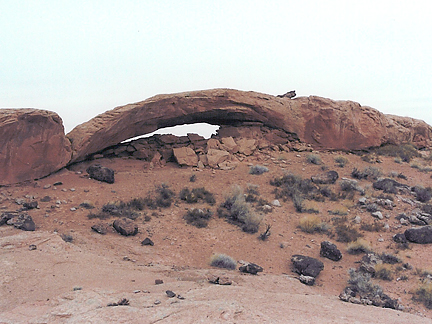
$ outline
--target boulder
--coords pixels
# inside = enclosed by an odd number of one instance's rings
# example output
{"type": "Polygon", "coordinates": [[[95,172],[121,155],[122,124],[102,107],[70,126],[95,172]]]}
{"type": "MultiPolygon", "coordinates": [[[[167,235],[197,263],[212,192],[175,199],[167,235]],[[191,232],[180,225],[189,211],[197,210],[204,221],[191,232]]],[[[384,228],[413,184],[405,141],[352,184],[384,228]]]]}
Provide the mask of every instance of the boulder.
{"type": "Polygon", "coordinates": [[[144,239],[141,243],[141,245],[146,246],[154,246],[154,242],[149,238],[148,237],[144,239]]]}
{"type": "Polygon", "coordinates": [[[226,151],[213,149],[209,149],[206,155],[206,159],[209,166],[213,168],[217,168],[219,164],[226,161],[230,159],[230,154],[226,151]]]}
{"type": "Polygon", "coordinates": [[[294,269],[295,272],[301,275],[308,276],[316,278],[319,274],[324,268],[324,264],[319,260],[311,257],[300,255],[293,255],[291,259],[294,269]]]}
{"type": "Polygon", "coordinates": [[[96,232],[100,234],[105,235],[107,232],[107,225],[103,223],[99,223],[91,226],[91,229],[96,232]]]}
{"type": "Polygon", "coordinates": [[[137,234],[138,232],[138,228],[134,222],[130,219],[126,218],[120,218],[122,219],[118,219],[113,222],[113,226],[116,231],[122,235],[127,236],[132,236],[137,234]]]}
{"type": "Polygon", "coordinates": [[[44,110],[30,109],[0,109],[0,185],[6,185],[41,178],[46,176],[62,168],[67,165],[71,158],[71,145],[69,140],[65,137],[63,124],[61,119],[56,113],[44,110]]]}
{"type": "Polygon", "coordinates": [[[96,164],[87,168],[87,173],[89,174],[90,178],[111,184],[113,184],[115,180],[114,177],[114,172],[112,169],[102,166],[98,164],[96,164]]]}
{"type": "Polygon", "coordinates": [[[238,148],[238,152],[248,156],[253,154],[257,147],[256,143],[257,143],[255,139],[246,138],[242,138],[237,141],[238,148]]]}
{"type": "Polygon", "coordinates": [[[418,228],[413,228],[407,229],[404,233],[405,236],[407,240],[414,243],[423,244],[427,244],[432,243],[432,225],[427,225],[429,226],[425,226],[418,228]]]}
{"type": "Polygon", "coordinates": [[[247,264],[240,266],[239,271],[244,272],[242,273],[247,273],[255,275],[259,274],[257,273],[263,271],[263,268],[253,263],[247,263],[247,264]]]}
{"type": "Polygon", "coordinates": [[[25,213],[21,214],[19,214],[19,215],[9,219],[7,222],[8,225],[12,225],[18,229],[20,229],[26,231],[35,231],[35,224],[31,216],[25,213]]]}
{"type": "Polygon", "coordinates": [[[397,233],[399,234],[395,234],[392,238],[394,242],[403,244],[408,242],[407,241],[407,240],[404,234],[405,233],[397,233]]]}
{"type": "Polygon", "coordinates": [[[329,171],[322,174],[314,176],[311,177],[312,182],[313,182],[316,184],[334,184],[339,177],[338,173],[335,171],[329,171]]]}
{"type": "Polygon", "coordinates": [[[221,149],[225,150],[233,154],[237,153],[239,150],[239,148],[233,137],[229,136],[231,137],[225,137],[221,139],[221,149]]]}
{"type": "Polygon", "coordinates": [[[320,255],[333,261],[337,261],[341,260],[342,256],[342,252],[338,249],[336,245],[328,241],[322,241],[321,244],[320,255]]]}
{"type": "Polygon", "coordinates": [[[191,148],[187,147],[180,147],[178,148],[174,148],[173,151],[174,156],[176,160],[179,165],[193,166],[197,166],[198,162],[198,157],[195,152],[191,148]]]}

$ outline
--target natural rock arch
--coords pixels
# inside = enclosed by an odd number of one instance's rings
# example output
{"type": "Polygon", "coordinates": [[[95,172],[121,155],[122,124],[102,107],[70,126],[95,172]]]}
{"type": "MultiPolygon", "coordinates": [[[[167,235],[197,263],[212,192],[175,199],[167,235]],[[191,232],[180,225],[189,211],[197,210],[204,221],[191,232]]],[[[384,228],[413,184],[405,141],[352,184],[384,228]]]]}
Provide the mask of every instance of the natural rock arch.
{"type": "Polygon", "coordinates": [[[349,150],[358,150],[380,145],[384,143],[393,143],[414,142],[422,146],[430,144],[432,128],[422,121],[383,114],[375,109],[350,101],[335,101],[315,96],[292,98],[280,98],[266,94],[226,89],[207,90],[155,96],[141,102],[115,108],[100,115],[74,128],[67,136],[72,144],[72,163],[84,160],[90,155],[105,148],[119,143],[127,139],[152,132],[163,127],[203,122],[215,125],[239,125],[250,122],[257,122],[271,128],[281,129],[288,133],[295,134],[301,141],[312,144],[319,148],[349,150]]]}

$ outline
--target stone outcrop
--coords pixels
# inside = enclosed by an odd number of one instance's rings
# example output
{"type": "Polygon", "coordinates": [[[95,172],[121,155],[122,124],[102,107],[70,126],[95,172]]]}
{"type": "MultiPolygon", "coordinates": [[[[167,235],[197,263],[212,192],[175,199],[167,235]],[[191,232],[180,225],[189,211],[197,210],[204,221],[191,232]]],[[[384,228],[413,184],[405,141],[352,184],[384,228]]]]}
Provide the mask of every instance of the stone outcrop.
{"type": "Polygon", "coordinates": [[[71,148],[69,140],[65,137],[63,124],[61,119],[56,113],[44,110],[30,109],[0,109],[0,185],[5,185],[40,178],[48,175],[62,168],[67,165],[71,158],[71,148]]]}
{"type": "MultiPolygon", "coordinates": [[[[73,129],[67,136],[72,142],[73,154],[71,162],[81,161],[94,153],[133,137],[149,133],[159,128],[190,123],[204,122],[212,124],[237,126],[244,125],[260,127],[264,125],[272,129],[277,129],[292,135],[292,139],[311,144],[317,148],[351,150],[365,149],[387,143],[398,144],[408,142],[413,143],[420,147],[431,146],[432,128],[423,121],[408,118],[382,114],[378,110],[350,101],[336,101],[315,96],[288,99],[260,93],[223,89],[197,91],[166,95],[158,95],[141,102],[120,107],[108,111],[73,129]]],[[[226,137],[235,135],[235,131],[224,135],[226,137]]]]}

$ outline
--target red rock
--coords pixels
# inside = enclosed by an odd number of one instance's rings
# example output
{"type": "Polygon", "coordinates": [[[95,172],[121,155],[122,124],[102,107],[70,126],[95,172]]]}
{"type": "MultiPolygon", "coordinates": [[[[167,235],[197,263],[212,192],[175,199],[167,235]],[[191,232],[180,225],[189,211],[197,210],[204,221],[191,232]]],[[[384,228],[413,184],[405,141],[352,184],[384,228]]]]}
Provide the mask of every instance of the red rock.
{"type": "Polygon", "coordinates": [[[178,164],[182,165],[191,166],[197,166],[198,162],[198,157],[194,151],[191,148],[187,147],[182,147],[178,148],[174,148],[173,150],[174,156],[176,159],[178,164]]]}
{"type": "MultiPolygon", "coordinates": [[[[216,119],[221,125],[232,125],[234,122],[242,127],[235,129],[230,126],[221,128],[218,133],[222,137],[234,137],[255,138],[254,134],[260,130],[260,124],[272,129],[280,130],[296,139],[322,149],[356,150],[365,149],[387,143],[397,144],[411,142],[422,147],[431,145],[432,135],[432,127],[419,120],[382,114],[378,110],[350,101],[338,101],[314,96],[297,98],[289,100],[266,94],[225,89],[208,90],[156,96],[141,102],[116,108],[100,115],[83,124],[76,127],[66,136],[72,140],[73,154],[71,162],[82,161],[89,155],[133,137],[146,134],[158,129],[159,125],[181,125],[186,123],[203,122],[214,124],[216,119]]],[[[189,134],[189,140],[195,144],[203,141],[201,136],[189,134]]]]}
{"type": "Polygon", "coordinates": [[[71,157],[71,146],[69,141],[65,135],[62,120],[56,113],[44,110],[30,109],[0,109],[0,185],[6,185],[44,177],[66,166],[71,157]]]}

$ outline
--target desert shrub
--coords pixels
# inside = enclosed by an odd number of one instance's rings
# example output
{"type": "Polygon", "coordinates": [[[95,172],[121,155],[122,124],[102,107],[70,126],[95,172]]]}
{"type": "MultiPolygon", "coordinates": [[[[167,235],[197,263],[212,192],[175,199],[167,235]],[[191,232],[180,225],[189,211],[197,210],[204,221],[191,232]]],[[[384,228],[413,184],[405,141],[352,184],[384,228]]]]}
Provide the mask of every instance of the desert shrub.
{"type": "Polygon", "coordinates": [[[388,265],[379,263],[380,264],[375,265],[375,273],[374,277],[378,279],[390,281],[393,280],[393,273],[391,269],[388,265]]]}
{"type": "Polygon", "coordinates": [[[321,157],[319,155],[310,153],[306,157],[307,164],[308,163],[317,165],[321,165],[322,163],[321,157]]]}
{"type": "Polygon", "coordinates": [[[261,217],[255,213],[252,209],[250,204],[245,201],[245,197],[240,187],[234,186],[231,191],[227,196],[225,200],[218,209],[218,213],[219,217],[223,217],[227,219],[230,223],[234,224],[242,228],[242,230],[248,233],[255,233],[258,231],[260,222],[261,222],[261,217]]]}
{"type": "Polygon", "coordinates": [[[329,186],[323,186],[319,188],[319,193],[324,197],[329,198],[333,201],[336,201],[338,199],[337,195],[333,192],[329,186]]]}
{"type": "Polygon", "coordinates": [[[196,180],[196,174],[192,174],[189,179],[190,182],[195,182],[196,180]]]}
{"type": "Polygon", "coordinates": [[[126,217],[131,219],[135,219],[139,217],[139,213],[138,213],[128,206],[128,204],[122,201],[118,201],[114,202],[111,202],[106,204],[102,206],[101,210],[99,213],[95,214],[92,213],[87,216],[89,219],[94,218],[105,219],[111,217],[126,217]]]}
{"type": "Polygon", "coordinates": [[[351,254],[355,255],[363,253],[368,253],[372,251],[370,244],[368,242],[361,238],[359,238],[354,241],[349,243],[347,247],[347,251],[350,255],[351,254]]]}
{"type": "Polygon", "coordinates": [[[211,257],[210,261],[210,265],[215,267],[228,269],[232,270],[236,269],[237,263],[233,258],[227,255],[223,254],[215,254],[211,257]]]}
{"type": "Polygon", "coordinates": [[[334,160],[337,165],[342,168],[348,163],[348,159],[345,157],[340,155],[336,157],[335,158],[334,160]]]}
{"type": "Polygon", "coordinates": [[[371,213],[375,212],[379,210],[378,205],[375,203],[369,203],[365,205],[366,210],[371,213]]]}
{"type": "Polygon", "coordinates": [[[396,194],[398,191],[398,187],[403,187],[404,185],[392,179],[388,178],[383,178],[385,179],[380,179],[374,182],[373,184],[373,188],[379,190],[383,190],[385,194],[386,193],[396,194]]]}
{"type": "Polygon", "coordinates": [[[418,200],[424,203],[428,202],[431,199],[432,195],[432,189],[431,187],[425,188],[422,186],[418,185],[413,187],[412,188],[411,190],[415,193],[417,201],[418,200]]]}
{"type": "Polygon", "coordinates": [[[311,216],[306,216],[301,218],[299,221],[298,227],[304,232],[309,233],[313,233],[317,232],[321,233],[326,232],[329,228],[328,224],[327,223],[322,221],[320,217],[313,215],[309,215],[311,216]]]}
{"type": "Polygon", "coordinates": [[[133,198],[132,200],[127,203],[127,206],[133,209],[141,211],[145,209],[146,205],[147,207],[146,200],[143,198],[133,198]]]}
{"type": "Polygon", "coordinates": [[[86,209],[93,209],[95,208],[92,203],[88,202],[84,202],[79,205],[79,206],[86,209]]]}
{"type": "Polygon", "coordinates": [[[424,283],[418,288],[414,291],[413,299],[416,301],[423,303],[426,308],[431,309],[432,309],[432,284],[431,282],[428,282],[424,283]]]}
{"type": "Polygon", "coordinates": [[[267,167],[259,165],[254,165],[256,166],[251,166],[249,170],[249,174],[256,175],[260,175],[264,173],[269,171],[269,169],[267,167]]]}
{"type": "Polygon", "coordinates": [[[375,220],[373,223],[362,223],[360,227],[360,229],[365,231],[372,232],[380,232],[384,230],[384,225],[378,221],[375,220]]]}
{"type": "Polygon", "coordinates": [[[191,190],[188,189],[190,188],[184,188],[180,191],[179,195],[180,199],[185,201],[190,204],[200,202],[198,201],[203,201],[211,205],[215,205],[216,201],[213,194],[208,191],[203,187],[199,188],[195,188],[191,190]]]}
{"type": "Polygon", "coordinates": [[[293,200],[295,207],[298,212],[304,212],[304,207],[303,203],[304,199],[312,199],[315,197],[320,196],[317,186],[313,184],[310,179],[303,179],[299,176],[292,174],[285,174],[284,176],[272,179],[269,183],[277,188],[274,190],[275,196],[277,199],[281,198],[285,200],[290,197],[293,200]]]}
{"type": "Polygon", "coordinates": [[[375,167],[369,166],[365,168],[364,167],[363,171],[359,170],[356,168],[353,169],[351,173],[352,177],[360,180],[363,179],[374,180],[378,178],[382,173],[380,169],[375,167]]]}
{"type": "Polygon", "coordinates": [[[328,210],[328,213],[331,215],[342,216],[346,216],[348,215],[348,211],[345,207],[344,209],[338,209],[332,210],[328,210]]]}
{"type": "Polygon", "coordinates": [[[171,206],[173,198],[176,194],[171,190],[169,189],[168,185],[164,184],[162,184],[156,188],[156,203],[158,207],[164,207],[166,208],[171,206]]]}
{"type": "Polygon", "coordinates": [[[399,157],[395,157],[394,160],[394,162],[399,164],[403,162],[401,158],[399,157]]]}
{"type": "Polygon", "coordinates": [[[395,255],[383,252],[384,253],[380,254],[380,259],[384,262],[382,263],[390,264],[394,264],[401,263],[402,261],[401,259],[396,256],[395,255]]]}
{"type": "Polygon", "coordinates": [[[258,238],[263,241],[266,241],[269,237],[271,235],[270,228],[271,230],[271,225],[267,225],[266,230],[266,231],[260,234],[258,238]]]}
{"type": "Polygon", "coordinates": [[[199,228],[203,228],[208,226],[208,223],[212,215],[211,211],[208,209],[190,208],[187,212],[184,218],[188,224],[190,224],[199,228]]]}
{"type": "Polygon", "coordinates": [[[357,229],[348,225],[343,224],[339,224],[335,227],[335,231],[337,236],[336,240],[339,242],[343,242],[347,243],[355,241],[359,238],[363,236],[357,229]]]}
{"type": "Polygon", "coordinates": [[[389,156],[397,158],[399,158],[404,162],[410,162],[413,158],[421,156],[420,155],[418,151],[413,145],[409,144],[396,145],[392,144],[388,144],[380,147],[375,150],[376,153],[380,155],[389,156]]]}
{"type": "Polygon", "coordinates": [[[432,168],[429,166],[417,163],[418,162],[414,162],[410,164],[411,168],[412,168],[416,169],[421,172],[427,173],[432,171],[432,168]]]}
{"type": "Polygon", "coordinates": [[[250,184],[248,184],[246,189],[246,193],[249,194],[257,196],[261,195],[260,194],[258,189],[259,187],[258,185],[250,184]]]}
{"type": "Polygon", "coordinates": [[[357,293],[361,296],[380,296],[384,293],[381,287],[372,283],[370,280],[371,278],[370,274],[355,270],[351,268],[349,271],[349,275],[350,277],[348,281],[349,286],[353,291],[357,293]]]}

